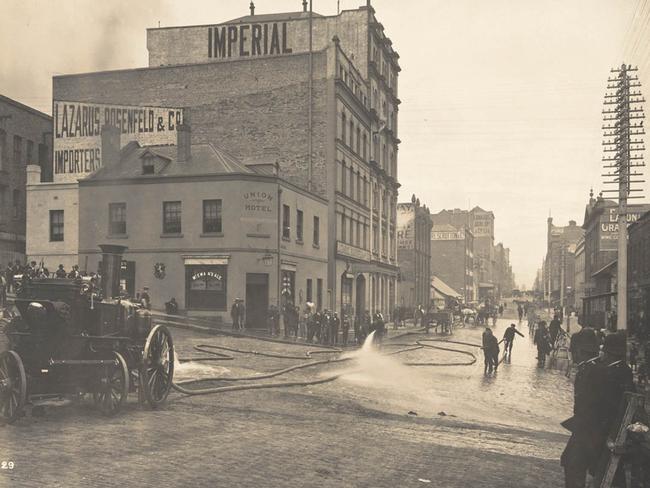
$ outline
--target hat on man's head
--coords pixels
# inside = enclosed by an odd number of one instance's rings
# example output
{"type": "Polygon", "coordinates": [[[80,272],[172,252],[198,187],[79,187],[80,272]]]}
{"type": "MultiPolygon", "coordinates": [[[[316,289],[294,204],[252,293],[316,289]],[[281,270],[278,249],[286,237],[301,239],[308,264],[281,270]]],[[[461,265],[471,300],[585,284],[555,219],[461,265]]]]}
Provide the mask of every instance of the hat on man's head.
{"type": "Polygon", "coordinates": [[[607,335],[604,340],[603,352],[616,356],[623,357],[626,355],[626,339],[625,335],[619,332],[618,332],[607,335]]]}

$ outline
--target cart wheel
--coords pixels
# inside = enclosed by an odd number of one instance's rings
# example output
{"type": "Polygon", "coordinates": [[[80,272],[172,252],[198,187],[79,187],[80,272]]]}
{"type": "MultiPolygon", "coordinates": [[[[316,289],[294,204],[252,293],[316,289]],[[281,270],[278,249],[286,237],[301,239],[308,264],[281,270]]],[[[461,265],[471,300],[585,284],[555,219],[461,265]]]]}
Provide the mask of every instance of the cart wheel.
{"type": "Polygon", "coordinates": [[[22,414],[24,406],[26,402],[26,376],[23,364],[19,355],[15,352],[10,350],[0,354],[0,423],[5,424],[11,424],[22,414]]]}
{"type": "Polygon", "coordinates": [[[140,384],[144,392],[145,397],[152,408],[155,408],[164,402],[170,391],[173,377],[174,367],[174,356],[173,341],[170,333],[166,327],[162,325],[157,325],[150,333],[147,339],[143,353],[143,363],[140,374],[140,384]]]}
{"type": "Polygon", "coordinates": [[[101,410],[103,414],[108,416],[113,415],[118,412],[126,400],[128,395],[129,387],[129,372],[127,364],[123,356],[119,353],[114,351],[115,358],[118,362],[114,367],[107,366],[101,379],[102,388],[100,392],[93,393],[93,398],[94,402],[101,410]]]}

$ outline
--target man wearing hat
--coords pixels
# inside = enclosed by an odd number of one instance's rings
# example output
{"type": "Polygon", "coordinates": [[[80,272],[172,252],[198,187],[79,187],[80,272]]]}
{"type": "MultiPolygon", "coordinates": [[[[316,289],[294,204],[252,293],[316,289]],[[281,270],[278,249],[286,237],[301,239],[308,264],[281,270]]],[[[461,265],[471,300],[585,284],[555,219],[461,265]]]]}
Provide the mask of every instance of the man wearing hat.
{"type": "Polygon", "coordinates": [[[573,363],[577,365],[598,355],[599,349],[599,340],[594,329],[587,324],[585,324],[580,331],[571,336],[569,349],[573,363]]]}
{"type": "Polygon", "coordinates": [[[584,351],[594,358],[580,363],[574,386],[574,416],[561,424],[573,433],[561,457],[561,463],[565,472],[565,487],[570,488],[585,488],[587,471],[594,473],[602,451],[606,448],[606,438],[616,420],[618,410],[625,392],[634,390],[631,370],[625,361],[626,353],[626,337],[622,332],[606,336],[601,357],[597,357],[598,351],[596,346],[590,351],[584,351]]]}

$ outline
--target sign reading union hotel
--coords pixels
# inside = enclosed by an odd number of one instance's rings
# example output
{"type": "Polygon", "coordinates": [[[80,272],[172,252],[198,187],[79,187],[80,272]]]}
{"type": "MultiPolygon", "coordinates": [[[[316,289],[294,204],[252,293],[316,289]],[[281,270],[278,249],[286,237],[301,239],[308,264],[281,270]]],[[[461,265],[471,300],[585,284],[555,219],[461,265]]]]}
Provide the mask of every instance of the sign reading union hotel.
{"type": "Polygon", "coordinates": [[[233,57],[243,57],[288,54],[293,52],[292,48],[288,46],[287,22],[279,23],[261,23],[213,26],[208,28],[207,37],[207,45],[208,57],[212,59],[225,59],[233,57]]]}

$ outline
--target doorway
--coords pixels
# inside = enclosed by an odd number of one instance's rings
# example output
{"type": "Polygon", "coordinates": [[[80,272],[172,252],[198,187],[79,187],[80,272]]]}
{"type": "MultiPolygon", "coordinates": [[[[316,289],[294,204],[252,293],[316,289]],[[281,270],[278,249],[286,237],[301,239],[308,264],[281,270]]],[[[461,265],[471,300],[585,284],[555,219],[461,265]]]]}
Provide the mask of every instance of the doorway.
{"type": "Polygon", "coordinates": [[[363,274],[359,274],[356,279],[356,316],[362,316],[366,308],[365,298],[366,290],[366,282],[365,278],[363,274]]]}
{"type": "Polygon", "coordinates": [[[265,273],[246,273],[246,294],[245,298],[246,318],[246,328],[253,329],[264,329],[266,326],[266,316],[269,304],[269,275],[265,273]]]}

